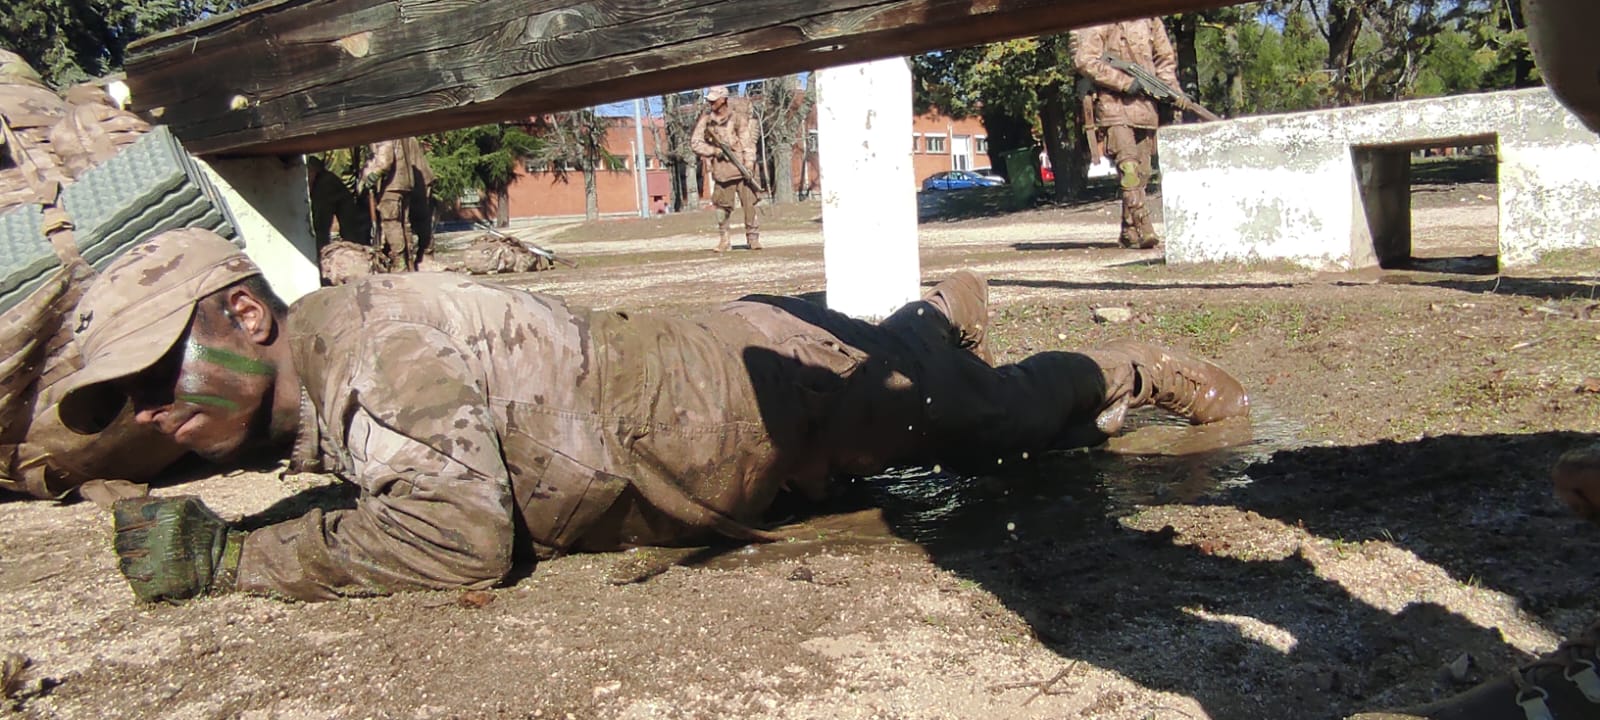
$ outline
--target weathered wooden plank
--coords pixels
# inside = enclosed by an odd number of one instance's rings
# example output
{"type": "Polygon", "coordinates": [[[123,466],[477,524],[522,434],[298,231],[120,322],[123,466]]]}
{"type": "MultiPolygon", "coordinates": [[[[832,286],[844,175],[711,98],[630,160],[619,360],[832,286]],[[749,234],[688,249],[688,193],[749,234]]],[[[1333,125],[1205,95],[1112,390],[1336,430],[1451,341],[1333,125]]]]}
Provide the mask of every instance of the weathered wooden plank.
{"type": "Polygon", "coordinates": [[[196,153],[259,154],[314,151],[390,137],[435,131],[689,88],[1061,30],[1115,19],[1226,5],[1229,0],[819,0],[361,0],[274,0],[134,44],[126,66],[136,106],[159,117],[196,153]]]}

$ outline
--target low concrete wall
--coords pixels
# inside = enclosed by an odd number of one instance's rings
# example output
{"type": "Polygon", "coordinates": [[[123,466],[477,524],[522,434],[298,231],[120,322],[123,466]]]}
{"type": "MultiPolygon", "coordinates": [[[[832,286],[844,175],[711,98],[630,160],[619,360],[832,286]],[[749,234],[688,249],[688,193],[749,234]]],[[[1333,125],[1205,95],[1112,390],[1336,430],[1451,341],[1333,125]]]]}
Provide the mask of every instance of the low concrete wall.
{"type": "Polygon", "coordinates": [[[1409,148],[1499,141],[1499,259],[1502,267],[1532,264],[1543,251],[1566,248],[1600,247],[1600,142],[1543,87],[1168,127],[1158,132],[1167,259],[1171,263],[1284,259],[1320,269],[1355,269],[1410,255],[1409,148]]]}

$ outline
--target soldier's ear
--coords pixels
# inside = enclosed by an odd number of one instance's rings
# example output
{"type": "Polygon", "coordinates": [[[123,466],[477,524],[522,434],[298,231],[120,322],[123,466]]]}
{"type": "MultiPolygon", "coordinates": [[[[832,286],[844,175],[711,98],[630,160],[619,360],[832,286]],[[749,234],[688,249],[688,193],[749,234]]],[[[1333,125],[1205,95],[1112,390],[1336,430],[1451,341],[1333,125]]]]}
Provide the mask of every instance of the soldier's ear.
{"type": "Polygon", "coordinates": [[[250,339],[257,344],[269,344],[275,336],[276,329],[275,324],[276,320],[269,306],[251,292],[248,288],[236,286],[228,290],[224,298],[224,314],[236,327],[245,332],[250,339]]]}

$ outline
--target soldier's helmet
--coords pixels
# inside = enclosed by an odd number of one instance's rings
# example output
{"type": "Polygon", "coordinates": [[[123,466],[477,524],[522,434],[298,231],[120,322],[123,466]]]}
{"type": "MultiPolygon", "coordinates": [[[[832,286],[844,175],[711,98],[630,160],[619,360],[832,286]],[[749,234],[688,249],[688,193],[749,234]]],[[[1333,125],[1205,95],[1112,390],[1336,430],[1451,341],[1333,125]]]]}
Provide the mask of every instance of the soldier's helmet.
{"type": "Polygon", "coordinates": [[[186,334],[198,300],[261,271],[237,246],[209,230],[188,228],[162,232],[127,251],[91,282],[75,311],[74,340],[85,365],[64,380],[59,409],[61,423],[76,432],[90,434],[101,431],[120,411],[126,399],[112,383],[154,365],[186,334]]]}

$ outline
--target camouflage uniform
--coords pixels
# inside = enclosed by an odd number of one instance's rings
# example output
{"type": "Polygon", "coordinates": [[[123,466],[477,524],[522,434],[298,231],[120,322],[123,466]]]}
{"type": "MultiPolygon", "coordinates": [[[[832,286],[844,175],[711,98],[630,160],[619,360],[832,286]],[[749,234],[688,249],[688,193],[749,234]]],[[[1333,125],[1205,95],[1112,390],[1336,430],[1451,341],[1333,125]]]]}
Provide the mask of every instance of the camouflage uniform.
{"type": "Polygon", "coordinates": [[[428,190],[435,180],[421,144],[413,137],[376,143],[370,146],[371,156],[360,173],[363,178],[377,177],[372,190],[376,194],[378,222],[375,244],[387,259],[389,271],[413,271],[421,253],[431,241],[431,210],[428,206],[428,190]]]}
{"type": "Polygon", "coordinates": [[[60,167],[59,159],[50,148],[50,130],[72,111],[65,101],[47,88],[37,74],[15,54],[0,49],[0,114],[8,131],[0,137],[0,211],[19,204],[43,201],[35,189],[48,184],[61,184],[69,179],[60,167]]]}
{"type": "Polygon", "coordinates": [[[1071,31],[1072,60],[1081,74],[1093,81],[1096,90],[1095,125],[1104,135],[1106,151],[1118,171],[1123,203],[1121,242],[1124,246],[1150,248],[1159,243],[1146,202],[1146,188],[1152,176],[1152,159],[1155,154],[1155,132],[1159,124],[1158,106],[1152,98],[1134,92],[1134,77],[1104,62],[1107,55],[1143,66],[1172,88],[1177,88],[1175,54],[1160,18],[1147,18],[1071,31]]]}
{"type": "Polygon", "coordinates": [[[359,278],[384,272],[386,265],[385,259],[371,246],[340,240],[325,243],[319,251],[319,264],[324,284],[333,286],[342,285],[359,278]]]}
{"type": "MultiPolygon", "coordinates": [[[[996,369],[981,359],[988,300],[982,280],[963,272],[877,326],[792,298],[750,296],[695,319],[581,310],[549,297],[440,274],[378,275],[308,295],[292,306],[285,334],[303,390],[301,434],[293,451],[296,468],[334,470],[357,484],[363,493],[355,509],[319,511],[253,532],[244,542],[237,582],[241,590],[311,600],[414,589],[490,586],[508,572],[518,534],[545,552],[698,542],[719,535],[744,540],[771,539],[756,525],[780,491],[822,497],[832,473],[870,473],[892,463],[934,462],[986,466],[1033,451],[1094,444],[1115,430],[1129,402],[1149,402],[1175,377],[1172,357],[1135,345],[1083,354],[1052,352],[996,369]]],[[[1248,407],[1241,387],[1214,366],[1189,365],[1180,370],[1209,382],[1206,399],[1187,413],[1200,421],[1242,414],[1248,407]]]]}
{"type": "MultiPolygon", "coordinates": [[[[742,209],[747,242],[751,249],[760,249],[759,234],[759,217],[756,210],[758,198],[752,185],[734,163],[725,158],[712,137],[719,139],[735,153],[742,164],[753,172],[756,165],[757,134],[748,99],[728,99],[721,113],[709,110],[700,116],[691,134],[691,148],[696,155],[710,160],[712,179],[715,185],[711,201],[717,209],[719,236],[718,252],[729,249],[729,224],[736,197],[742,209]]],[[[725,96],[726,89],[716,88],[725,96]]]]}
{"type": "Polygon", "coordinates": [[[84,364],[70,338],[78,320],[72,310],[94,273],[79,255],[61,208],[53,207],[55,190],[137,138],[149,128],[140,119],[112,106],[101,87],[84,85],[69,90],[67,103],[44,87],[36,74],[14,54],[0,50],[0,114],[7,127],[0,157],[0,213],[17,204],[36,203],[52,206],[45,220],[60,264],[39,287],[0,311],[0,488],[40,498],[59,498],[93,479],[147,480],[181,456],[184,451],[164,436],[135,424],[128,412],[120,415],[98,434],[83,435],[67,430],[55,412],[63,382],[84,364]]]}

